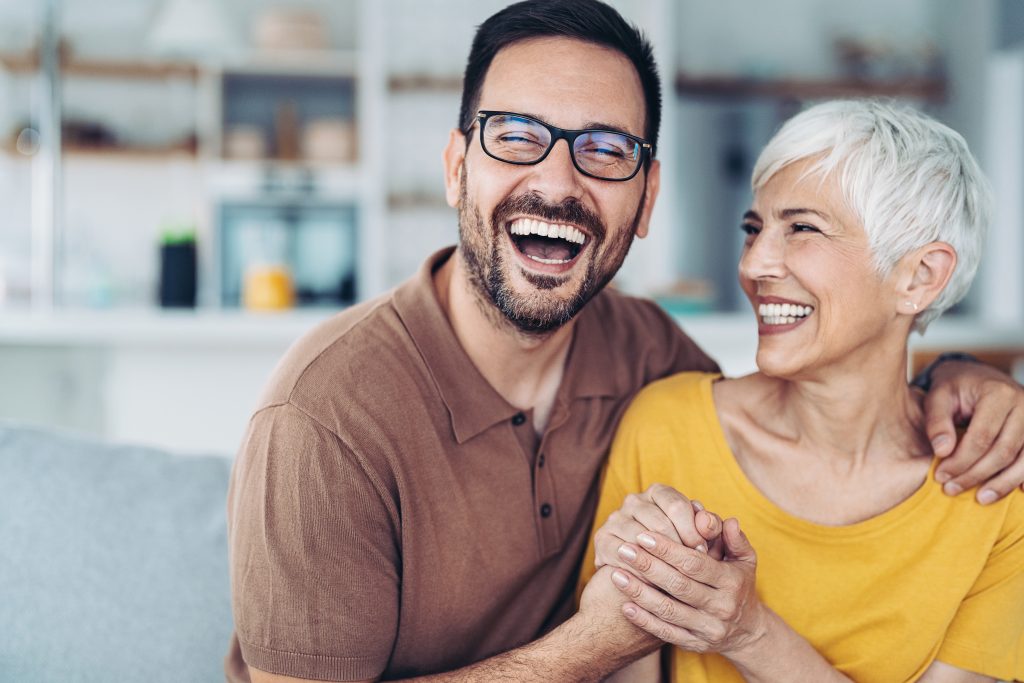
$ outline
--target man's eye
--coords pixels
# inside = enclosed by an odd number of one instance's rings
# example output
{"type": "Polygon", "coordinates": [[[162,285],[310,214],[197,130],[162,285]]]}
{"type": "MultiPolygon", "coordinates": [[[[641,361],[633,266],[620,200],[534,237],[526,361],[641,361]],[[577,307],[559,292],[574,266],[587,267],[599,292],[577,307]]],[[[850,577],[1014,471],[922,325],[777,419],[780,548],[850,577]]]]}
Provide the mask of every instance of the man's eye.
{"type": "Polygon", "coordinates": [[[538,144],[536,138],[526,133],[510,132],[508,133],[503,133],[497,137],[498,142],[505,144],[522,145],[538,144]]]}
{"type": "Polygon", "coordinates": [[[591,146],[582,150],[583,154],[594,157],[608,157],[616,159],[620,159],[625,158],[626,154],[622,149],[609,146],[591,146]]]}
{"type": "Polygon", "coordinates": [[[760,228],[751,224],[747,223],[741,223],[740,229],[749,236],[756,236],[760,232],[760,228]]]}

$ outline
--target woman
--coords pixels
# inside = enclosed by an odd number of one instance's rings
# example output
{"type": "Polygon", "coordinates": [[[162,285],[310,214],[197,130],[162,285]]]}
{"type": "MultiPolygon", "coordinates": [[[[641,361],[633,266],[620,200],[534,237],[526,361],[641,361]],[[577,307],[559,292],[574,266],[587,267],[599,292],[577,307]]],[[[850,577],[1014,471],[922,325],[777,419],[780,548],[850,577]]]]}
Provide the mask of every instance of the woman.
{"type": "MultiPolygon", "coordinates": [[[[754,200],[741,225],[747,236],[739,268],[740,280],[758,318],[757,373],[732,380],[693,372],[666,378],[641,392],[622,421],[605,475],[595,530],[611,519],[588,551],[583,581],[594,575],[595,558],[633,571],[604,570],[628,597],[623,614],[678,646],[671,651],[672,677],[679,681],[985,681],[1024,675],[1024,496],[1016,493],[993,505],[979,506],[970,497],[948,497],[927,481],[934,461],[924,430],[920,393],[907,386],[907,339],[965,295],[977,266],[989,208],[985,183],[961,136],[913,110],[870,101],[823,103],[791,119],[763,150],[753,173],[754,200]],[[662,571],[658,533],[636,534],[637,519],[616,511],[627,495],[664,483],[729,519],[716,546],[693,551],[678,567],[674,606],[637,581],[638,570],[662,571]],[[726,557],[714,560],[719,544],[726,557]]],[[[650,681],[642,662],[619,675],[650,681]]]]}

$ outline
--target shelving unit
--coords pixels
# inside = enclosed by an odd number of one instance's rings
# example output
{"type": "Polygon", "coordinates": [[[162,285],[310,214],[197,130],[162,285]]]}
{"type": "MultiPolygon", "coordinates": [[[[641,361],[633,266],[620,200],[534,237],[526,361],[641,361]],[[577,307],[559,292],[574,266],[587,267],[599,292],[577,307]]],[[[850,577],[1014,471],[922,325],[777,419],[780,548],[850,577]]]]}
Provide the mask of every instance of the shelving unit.
{"type": "Polygon", "coordinates": [[[842,78],[809,80],[789,79],[764,79],[716,76],[695,76],[680,72],[675,79],[676,94],[685,97],[727,98],[736,100],[758,98],[804,100],[850,97],[896,97],[916,99],[937,103],[945,102],[947,95],[947,83],[940,79],[912,79],[885,81],[872,81],[860,79],[842,78]]]}

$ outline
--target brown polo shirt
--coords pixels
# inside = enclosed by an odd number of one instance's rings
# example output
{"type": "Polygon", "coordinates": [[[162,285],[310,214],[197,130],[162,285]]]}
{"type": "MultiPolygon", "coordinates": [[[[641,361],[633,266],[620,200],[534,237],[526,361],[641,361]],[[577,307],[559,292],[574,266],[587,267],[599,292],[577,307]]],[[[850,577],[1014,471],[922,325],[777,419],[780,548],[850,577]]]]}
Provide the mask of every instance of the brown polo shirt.
{"type": "Polygon", "coordinates": [[[537,438],[529,414],[509,404],[488,384],[462,350],[437,299],[430,275],[452,254],[450,248],[431,257],[417,275],[388,295],[342,312],[300,340],[281,361],[251,422],[236,461],[229,496],[230,560],[236,630],[226,664],[229,681],[249,680],[242,660],[258,668],[297,677],[336,681],[406,677],[451,670],[531,641],[572,614],[575,580],[596,505],[599,473],[621,415],[634,394],[649,381],[680,370],[717,370],[716,365],[654,304],[606,290],[595,297],[579,315],[562,382],[546,431],[537,438]]]}

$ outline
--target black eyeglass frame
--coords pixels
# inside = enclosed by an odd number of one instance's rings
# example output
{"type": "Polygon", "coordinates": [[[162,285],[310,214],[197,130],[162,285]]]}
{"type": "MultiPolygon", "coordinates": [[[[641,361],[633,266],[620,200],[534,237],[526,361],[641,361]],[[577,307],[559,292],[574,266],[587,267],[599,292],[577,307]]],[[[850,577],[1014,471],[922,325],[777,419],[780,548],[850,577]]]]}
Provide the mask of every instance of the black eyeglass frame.
{"type": "Polygon", "coordinates": [[[490,110],[479,110],[473,122],[464,132],[468,137],[471,133],[473,125],[479,124],[481,149],[490,157],[502,162],[514,165],[535,165],[541,163],[550,153],[557,141],[562,139],[566,140],[574,167],[583,175],[597,179],[612,182],[623,182],[633,179],[654,154],[653,144],[641,138],[618,130],[596,129],[584,129],[580,130],[562,129],[530,116],[515,112],[490,110]],[[535,122],[545,128],[551,135],[551,140],[547,148],[541,156],[531,161],[510,161],[497,156],[489,151],[484,141],[484,130],[486,122],[490,117],[499,115],[514,116],[535,122]],[[575,140],[583,134],[606,133],[624,136],[640,145],[640,158],[635,169],[629,176],[622,178],[607,178],[590,173],[581,167],[577,160],[574,146],[575,140]]]}

